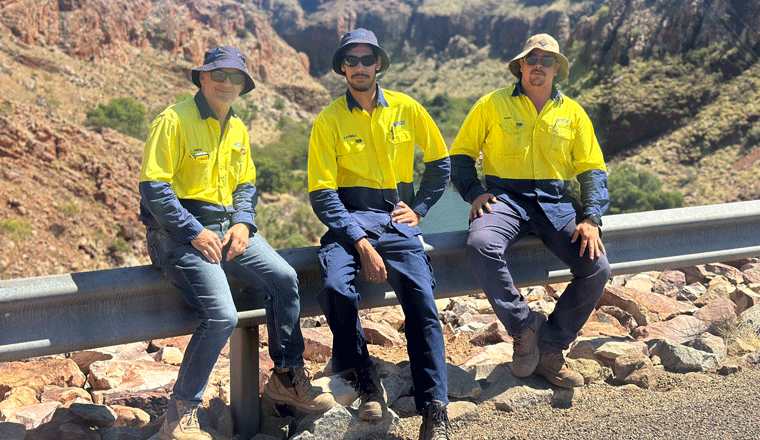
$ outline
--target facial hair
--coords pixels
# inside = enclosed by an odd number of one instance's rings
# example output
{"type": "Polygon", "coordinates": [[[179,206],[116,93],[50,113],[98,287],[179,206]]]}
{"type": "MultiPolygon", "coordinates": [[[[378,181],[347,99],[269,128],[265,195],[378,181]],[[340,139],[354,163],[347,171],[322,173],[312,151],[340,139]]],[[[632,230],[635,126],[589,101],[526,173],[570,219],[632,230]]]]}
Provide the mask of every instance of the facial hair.
{"type": "Polygon", "coordinates": [[[354,90],[358,92],[365,92],[369,90],[374,87],[375,83],[373,79],[370,75],[362,73],[356,73],[349,78],[348,81],[349,86],[354,90]],[[353,81],[356,77],[361,77],[371,79],[365,83],[361,84],[357,84],[357,82],[353,81]]]}

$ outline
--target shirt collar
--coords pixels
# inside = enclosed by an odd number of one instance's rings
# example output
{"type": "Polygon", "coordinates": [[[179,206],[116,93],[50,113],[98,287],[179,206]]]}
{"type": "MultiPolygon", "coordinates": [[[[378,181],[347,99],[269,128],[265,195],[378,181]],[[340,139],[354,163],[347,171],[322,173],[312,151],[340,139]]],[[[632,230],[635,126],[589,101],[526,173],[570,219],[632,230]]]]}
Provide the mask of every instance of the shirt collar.
{"type": "MultiPolygon", "coordinates": [[[[205,120],[210,117],[216,119],[216,115],[210,107],[203,93],[199,90],[195,96],[194,100],[199,111],[201,119],[205,120]]],[[[235,114],[231,106],[227,115],[227,119],[235,115],[235,114]]]]}
{"type": "MultiPolygon", "coordinates": [[[[346,91],[346,100],[349,112],[351,112],[356,108],[362,109],[361,105],[358,103],[351,93],[348,88],[346,91]]],[[[377,84],[377,103],[385,107],[389,107],[389,106],[383,92],[382,88],[377,84]]]]}
{"type": "MultiPolygon", "coordinates": [[[[524,89],[521,83],[521,81],[517,81],[511,96],[516,97],[521,94],[525,94],[524,89]]],[[[557,86],[552,85],[552,89],[550,97],[553,101],[558,102],[562,97],[561,92],[555,87],[557,86]]]]}

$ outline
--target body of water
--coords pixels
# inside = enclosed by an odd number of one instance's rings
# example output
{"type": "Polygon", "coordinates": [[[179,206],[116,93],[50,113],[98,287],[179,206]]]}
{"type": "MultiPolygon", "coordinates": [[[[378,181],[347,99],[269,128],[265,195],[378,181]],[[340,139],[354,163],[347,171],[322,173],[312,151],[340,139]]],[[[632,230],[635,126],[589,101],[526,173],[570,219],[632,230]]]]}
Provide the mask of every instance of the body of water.
{"type": "Polygon", "coordinates": [[[449,185],[440,200],[431,208],[426,216],[421,220],[420,227],[423,233],[426,234],[464,230],[468,230],[468,221],[471,205],[463,200],[459,193],[455,191],[453,187],[449,185]]]}

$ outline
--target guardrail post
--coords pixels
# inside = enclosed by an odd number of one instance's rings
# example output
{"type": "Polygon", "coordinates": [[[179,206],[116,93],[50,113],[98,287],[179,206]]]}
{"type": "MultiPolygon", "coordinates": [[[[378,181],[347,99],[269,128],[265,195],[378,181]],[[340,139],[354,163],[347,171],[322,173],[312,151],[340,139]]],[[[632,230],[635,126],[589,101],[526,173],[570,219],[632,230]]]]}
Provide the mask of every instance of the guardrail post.
{"type": "Polygon", "coordinates": [[[234,330],[230,340],[230,378],[231,408],[237,434],[246,439],[250,438],[259,433],[260,425],[259,382],[259,330],[257,325],[248,327],[239,327],[234,330]]]}

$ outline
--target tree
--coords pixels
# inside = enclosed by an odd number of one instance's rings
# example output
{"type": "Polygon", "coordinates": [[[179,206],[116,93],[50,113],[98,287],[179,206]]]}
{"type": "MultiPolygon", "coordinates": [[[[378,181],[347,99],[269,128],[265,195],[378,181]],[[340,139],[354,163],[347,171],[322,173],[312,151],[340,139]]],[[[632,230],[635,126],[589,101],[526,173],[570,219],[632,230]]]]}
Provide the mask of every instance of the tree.
{"type": "Polygon", "coordinates": [[[610,198],[609,214],[616,214],[657,210],[674,208],[683,206],[683,195],[676,191],[662,191],[662,184],[656,176],[647,171],[638,171],[633,165],[626,164],[618,167],[610,173],[608,183],[610,198]]]}
{"type": "Polygon", "coordinates": [[[122,133],[133,137],[140,138],[146,131],[146,111],[144,105],[135,103],[131,98],[125,97],[112,99],[108,105],[99,104],[98,108],[90,110],[86,113],[87,119],[86,124],[95,127],[107,127],[112,128],[122,133]]]}

